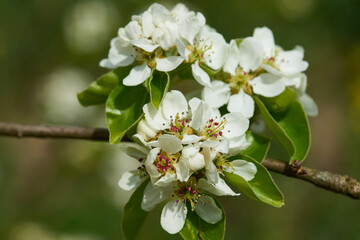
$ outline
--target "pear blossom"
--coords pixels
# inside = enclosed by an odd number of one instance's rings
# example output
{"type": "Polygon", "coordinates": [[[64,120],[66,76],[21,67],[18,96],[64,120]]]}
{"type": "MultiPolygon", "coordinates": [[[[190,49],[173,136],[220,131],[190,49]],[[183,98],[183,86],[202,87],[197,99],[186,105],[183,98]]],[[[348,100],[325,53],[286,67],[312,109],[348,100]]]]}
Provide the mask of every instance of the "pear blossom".
{"type": "Polygon", "coordinates": [[[137,169],[123,173],[118,183],[119,187],[127,191],[133,190],[140,186],[149,176],[145,168],[145,160],[149,152],[150,151],[146,148],[141,146],[135,143],[121,143],[120,147],[127,155],[135,159],[137,159],[140,165],[137,169]]]}
{"type": "MultiPolygon", "coordinates": [[[[181,92],[174,90],[166,94],[162,102],[157,109],[150,103],[146,104],[143,108],[145,115],[145,119],[141,120],[137,127],[137,134],[133,135],[145,145],[159,147],[159,137],[166,135],[171,135],[178,138],[178,142],[184,145],[199,143],[200,147],[207,146],[214,148],[224,153],[241,150],[247,147],[248,144],[245,138],[245,133],[249,126],[249,120],[238,113],[231,113],[221,116],[218,110],[211,108],[209,104],[197,98],[193,98],[188,103],[181,92]]],[[[169,138],[167,142],[175,141],[174,138],[169,138]]]]}
{"type": "MultiPolygon", "coordinates": [[[[287,86],[295,86],[293,82],[299,82],[299,78],[308,67],[308,63],[303,61],[304,51],[302,47],[298,46],[289,51],[283,51],[280,47],[276,46],[272,32],[266,27],[261,28],[256,28],[252,37],[248,37],[240,41],[235,40],[231,40],[228,46],[228,54],[223,67],[223,74],[203,88],[202,98],[214,108],[218,108],[227,104],[227,110],[230,112],[238,112],[249,118],[253,117],[255,104],[251,96],[253,93],[267,97],[273,97],[277,96],[283,92],[287,86]]],[[[298,91],[298,98],[303,104],[309,115],[316,115],[316,105],[312,99],[305,92],[298,91]]]]}
{"type": "Polygon", "coordinates": [[[223,189],[221,185],[215,186],[202,178],[198,180],[192,176],[187,182],[173,182],[172,184],[164,186],[155,186],[149,183],[145,189],[141,207],[145,211],[150,211],[158,204],[169,198],[162,211],[160,223],[164,230],[171,234],[178,233],[184,226],[188,209],[186,203],[190,203],[191,211],[195,211],[200,218],[209,223],[214,224],[220,221],[223,217],[222,211],[216,204],[213,198],[206,194],[210,190],[216,189],[211,194],[220,196],[225,195],[231,195],[233,196],[240,195],[235,193],[229,188],[223,189]]]}
{"type": "Polygon", "coordinates": [[[219,177],[226,172],[233,173],[242,177],[245,181],[249,181],[254,178],[257,171],[256,166],[252,163],[244,160],[238,159],[233,160],[229,161],[226,156],[213,150],[208,148],[203,148],[203,152],[205,159],[206,164],[205,168],[206,170],[205,174],[208,181],[214,184],[220,184],[222,185],[227,184],[219,177]]]}
{"type": "Polygon", "coordinates": [[[187,62],[191,63],[192,73],[195,80],[201,85],[206,86],[210,84],[210,77],[204,69],[209,68],[214,71],[220,70],[224,63],[227,53],[227,45],[224,37],[206,24],[205,17],[200,13],[196,13],[192,11],[189,11],[181,4],[175,7],[172,11],[178,23],[180,37],[176,42],[179,53],[187,62]]]}
{"type": "Polygon", "coordinates": [[[123,84],[129,86],[134,86],[143,83],[146,79],[150,77],[153,68],[159,71],[168,72],[174,70],[183,62],[184,58],[178,55],[176,48],[176,44],[175,40],[179,38],[178,27],[176,20],[171,15],[170,11],[160,4],[154,3],[143,14],[132,17],[132,21],[127,24],[124,28],[120,28],[118,32],[118,36],[111,41],[111,47],[109,51],[108,58],[101,60],[100,66],[110,69],[127,66],[134,63],[135,65],[131,70],[128,76],[123,79],[123,84]]]}

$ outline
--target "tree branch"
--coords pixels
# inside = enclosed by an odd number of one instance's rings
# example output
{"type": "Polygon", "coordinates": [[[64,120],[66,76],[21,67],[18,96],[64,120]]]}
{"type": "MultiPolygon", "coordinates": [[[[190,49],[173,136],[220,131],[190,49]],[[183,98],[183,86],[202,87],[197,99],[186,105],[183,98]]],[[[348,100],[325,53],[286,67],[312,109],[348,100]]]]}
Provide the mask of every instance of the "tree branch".
{"type": "MultiPolygon", "coordinates": [[[[345,175],[339,175],[325,171],[321,171],[301,166],[297,160],[290,165],[284,162],[273,159],[267,158],[261,163],[270,171],[310,182],[316,186],[338,193],[348,196],[354,199],[360,199],[360,183],[355,179],[345,175]]],[[[80,139],[86,140],[107,141],[109,140],[109,133],[107,129],[103,128],[80,127],[58,126],[23,125],[11,123],[0,123],[0,135],[21,138],[29,137],[44,138],[57,138],[80,139]]],[[[122,141],[130,141],[127,137],[122,141]]]]}

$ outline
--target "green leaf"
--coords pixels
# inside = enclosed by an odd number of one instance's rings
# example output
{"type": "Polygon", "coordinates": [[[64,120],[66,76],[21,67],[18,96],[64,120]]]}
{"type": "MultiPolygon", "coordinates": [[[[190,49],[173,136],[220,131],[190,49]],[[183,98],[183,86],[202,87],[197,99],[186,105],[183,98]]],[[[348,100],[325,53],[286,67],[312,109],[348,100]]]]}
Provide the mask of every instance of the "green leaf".
{"type": "Polygon", "coordinates": [[[257,171],[254,178],[248,182],[238,175],[233,173],[225,172],[225,176],[224,180],[230,183],[251,198],[262,202],[266,203],[275,207],[281,207],[284,203],[284,199],[282,194],[274,182],[270,174],[267,170],[262,164],[255,160],[249,157],[245,156],[238,155],[230,158],[231,160],[242,159],[255,164],[257,171]]]}
{"type": "Polygon", "coordinates": [[[297,93],[293,90],[289,88],[286,88],[281,94],[275,97],[270,97],[272,98],[267,97],[259,96],[260,100],[263,102],[267,109],[271,112],[283,112],[287,110],[296,99],[297,93]]]}
{"type": "Polygon", "coordinates": [[[149,87],[150,97],[151,101],[157,109],[161,102],[169,88],[170,82],[169,74],[165,72],[154,71],[152,75],[152,77],[149,81],[149,87]]]}
{"type": "Polygon", "coordinates": [[[109,96],[106,103],[106,119],[110,134],[110,143],[113,144],[118,143],[126,133],[132,127],[140,120],[143,114],[142,108],[149,100],[149,95],[146,89],[143,85],[134,86],[130,87],[128,86],[120,85],[114,89],[109,96]]]}
{"type": "Polygon", "coordinates": [[[248,131],[246,134],[247,140],[251,142],[251,145],[246,149],[240,152],[241,155],[248,156],[254,159],[258,162],[261,163],[264,159],[266,156],[270,146],[270,139],[267,138],[255,133],[248,131]]]}
{"type": "Polygon", "coordinates": [[[310,147],[310,130],[307,117],[301,105],[298,101],[294,101],[288,108],[286,112],[270,113],[262,101],[258,97],[254,96],[253,97],[263,117],[265,122],[269,128],[284,147],[288,153],[290,157],[290,163],[296,160],[302,162],[306,157],[310,147]]]}
{"type": "Polygon", "coordinates": [[[88,106],[100,104],[105,103],[111,91],[121,83],[123,78],[125,78],[129,73],[131,66],[127,67],[120,67],[101,76],[95,81],[85,90],[77,94],[80,103],[84,106],[88,106]]]}
{"type": "Polygon", "coordinates": [[[140,185],[132,195],[127,203],[124,208],[122,220],[122,230],[125,237],[129,240],[135,239],[136,236],[143,224],[148,213],[148,212],[142,210],[141,205],[144,190],[149,181],[147,180],[140,185]]]}
{"type": "Polygon", "coordinates": [[[223,209],[220,203],[214,198],[217,205],[221,209],[223,213],[223,217],[220,221],[215,224],[211,224],[203,220],[199,217],[195,211],[188,211],[187,218],[183,228],[180,232],[181,236],[186,240],[196,240],[200,239],[213,240],[221,240],[224,238],[225,230],[225,214],[223,209]]]}

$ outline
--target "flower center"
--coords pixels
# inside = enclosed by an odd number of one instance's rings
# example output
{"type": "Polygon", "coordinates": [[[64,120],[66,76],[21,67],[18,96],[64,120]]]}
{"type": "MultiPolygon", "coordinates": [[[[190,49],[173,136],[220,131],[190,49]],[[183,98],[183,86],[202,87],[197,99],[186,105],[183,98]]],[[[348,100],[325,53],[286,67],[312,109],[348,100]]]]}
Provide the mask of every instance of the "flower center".
{"type": "Polygon", "coordinates": [[[201,196],[201,194],[195,189],[196,187],[196,179],[193,177],[191,177],[188,182],[179,182],[178,187],[178,188],[172,196],[175,197],[175,194],[178,198],[177,202],[180,200],[184,202],[184,203],[189,202],[193,211],[195,208],[195,204],[199,203],[198,202],[198,200],[201,196]]]}
{"type": "Polygon", "coordinates": [[[156,63],[155,58],[160,58],[164,55],[164,51],[159,47],[157,48],[152,52],[148,52],[140,48],[134,46],[136,53],[135,60],[140,66],[143,62],[147,62],[147,64],[150,68],[154,68],[156,67],[156,63]]]}
{"type": "Polygon", "coordinates": [[[240,69],[237,69],[235,75],[229,77],[226,82],[228,82],[230,85],[232,95],[237,93],[242,89],[249,94],[251,94],[252,93],[250,84],[248,82],[254,78],[254,74],[246,72],[240,69]]]}
{"type": "Polygon", "coordinates": [[[222,155],[224,154],[218,153],[217,154],[217,155],[213,161],[219,172],[222,174],[225,168],[227,167],[234,168],[232,164],[222,155]]]}
{"type": "Polygon", "coordinates": [[[148,175],[148,173],[147,172],[144,164],[142,164],[144,161],[144,159],[143,158],[139,158],[138,162],[139,161],[142,165],[137,168],[138,170],[139,171],[135,174],[141,177],[147,177],[148,175]]]}
{"type": "Polygon", "coordinates": [[[167,174],[165,173],[169,171],[171,172],[169,173],[175,173],[176,171],[174,166],[172,165],[177,162],[180,155],[180,153],[174,154],[176,155],[169,154],[164,151],[162,151],[158,153],[156,158],[153,164],[157,169],[157,171],[163,175],[167,174]]]}
{"type": "MultiPolygon", "coordinates": [[[[171,116],[170,128],[165,132],[171,135],[175,135],[177,137],[182,140],[184,134],[188,134],[189,135],[193,133],[193,131],[189,125],[191,119],[185,117],[185,113],[185,112],[182,112],[181,114],[182,118],[178,112],[176,115],[174,120],[171,116]]],[[[188,114],[188,112],[186,112],[186,114],[188,114]]]]}
{"type": "Polygon", "coordinates": [[[223,130],[227,121],[226,119],[222,120],[220,123],[212,118],[208,120],[202,132],[201,131],[201,136],[204,136],[206,140],[207,139],[214,140],[219,140],[222,138],[223,134],[222,130],[223,130]]]}
{"type": "Polygon", "coordinates": [[[200,64],[203,61],[205,52],[206,52],[212,48],[213,43],[211,41],[211,44],[209,46],[207,39],[195,39],[194,41],[194,45],[189,45],[185,47],[191,52],[189,55],[189,61],[190,63],[200,60],[200,64]]]}

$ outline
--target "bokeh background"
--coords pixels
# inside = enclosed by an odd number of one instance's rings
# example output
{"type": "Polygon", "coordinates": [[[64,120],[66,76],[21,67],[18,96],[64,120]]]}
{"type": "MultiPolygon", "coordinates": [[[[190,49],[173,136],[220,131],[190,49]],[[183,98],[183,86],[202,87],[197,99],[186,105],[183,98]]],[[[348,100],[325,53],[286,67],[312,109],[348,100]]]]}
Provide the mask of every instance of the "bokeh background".
{"type": "MultiPolygon", "coordinates": [[[[133,14],[138,14],[151,5],[152,1],[130,0],[0,0],[0,121],[14,122],[28,124],[49,124],[105,127],[104,106],[83,108],[77,103],[76,94],[107,70],[98,67],[98,62],[107,55],[110,39],[116,35],[118,28],[125,25],[133,14]]],[[[224,35],[227,41],[233,38],[249,36],[255,27],[268,26],[274,31],[276,43],[288,49],[301,44],[305,49],[305,58],[310,64],[308,71],[308,91],[319,105],[320,115],[310,120],[312,131],[312,147],[305,165],[311,167],[350,175],[360,180],[360,0],[259,0],[255,1],[235,0],[201,0],[196,1],[183,1],[191,9],[204,13],[208,23],[224,35]]],[[[135,166],[117,148],[106,143],[75,140],[60,140],[16,139],[0,137],[0,239],[21,240],[83,240],[122,239],[120,226],[123,207],[130,195],[117,187],[117,182],[124,170],[135,166]]],[[[279,175],[272,175],[285,196],[285,206],[279,209],[253,201],[244,196],[220,199],[227,214],[227,226],[226,239],[360,239],[360,203],[344,196],[323,190],[304,182],[279,175]]],[[[138,239],[180,239],[166,234],[160,227],[160,207],[149,215],[138,239]]],[[[276,146],[271,152],[281,158],[287,158],[276,146]]],[[[171,8],[178,2],[169,0],[160,2],[171,8]]]]}

